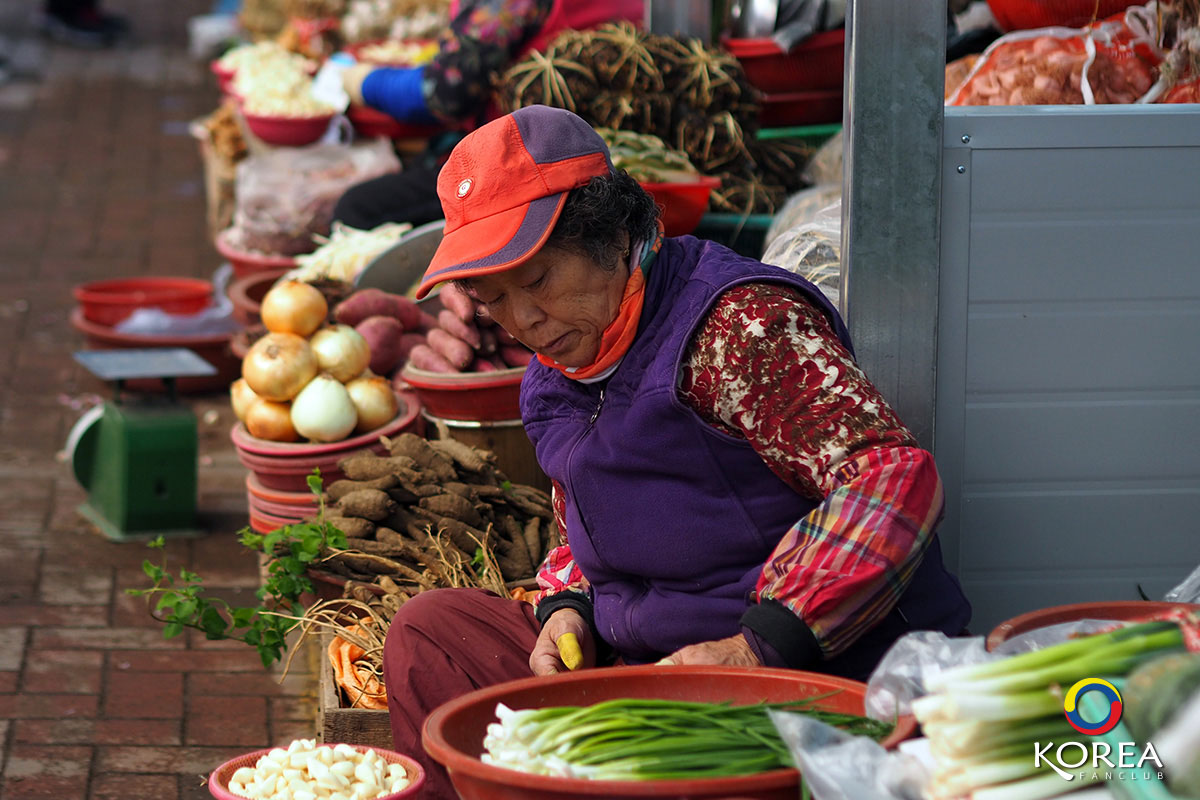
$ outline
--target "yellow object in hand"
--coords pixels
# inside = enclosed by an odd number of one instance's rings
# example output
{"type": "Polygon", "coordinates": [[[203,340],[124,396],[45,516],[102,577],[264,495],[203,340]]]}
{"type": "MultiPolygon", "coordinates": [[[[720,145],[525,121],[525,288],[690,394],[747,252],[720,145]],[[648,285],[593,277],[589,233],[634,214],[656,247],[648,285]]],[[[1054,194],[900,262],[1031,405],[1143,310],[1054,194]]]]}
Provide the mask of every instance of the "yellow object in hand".
{"type": "Polygon", "coordinates": [[[575,670],[583,665],[583,654],[577,637],[574,633],[566,632],[557,637],[555,641],[562,663],[570,670],[575,670]]]}

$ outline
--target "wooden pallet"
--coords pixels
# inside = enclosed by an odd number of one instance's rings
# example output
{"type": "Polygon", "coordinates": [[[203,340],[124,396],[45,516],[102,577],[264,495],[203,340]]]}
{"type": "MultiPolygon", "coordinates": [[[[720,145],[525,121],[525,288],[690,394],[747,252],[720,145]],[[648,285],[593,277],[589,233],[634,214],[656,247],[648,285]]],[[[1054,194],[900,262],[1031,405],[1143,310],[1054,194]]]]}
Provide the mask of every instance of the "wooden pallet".
{"type": "Polygon", "coordinates": [[[330,632],[321,632],[320,637],[318,707],[317,721],[318,741],[324,743],[342,743],[368,745],[389,749],[393,747],[388,711],[343,707],[343,694],[335,680],[332,666],[327,655],[332,636],[330,632]]]}

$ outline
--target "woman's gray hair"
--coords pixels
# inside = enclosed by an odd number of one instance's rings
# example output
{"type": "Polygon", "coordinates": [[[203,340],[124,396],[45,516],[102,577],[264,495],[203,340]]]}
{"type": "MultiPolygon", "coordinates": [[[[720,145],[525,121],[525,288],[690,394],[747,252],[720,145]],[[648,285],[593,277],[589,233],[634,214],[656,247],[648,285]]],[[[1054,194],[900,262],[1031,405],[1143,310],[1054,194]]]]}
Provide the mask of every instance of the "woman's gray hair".
{"type": "Polygon", "coordinates": [[[545,245],[586,256],[607,270],[614,270],[620,261],[625,245],[621,232],[628,233],[630,244],[652,240],[657,236],[659,211],[652,196],[622,169],[612,175],[594,177],[585,185],[570,191],[561,214],[545,245]]]}

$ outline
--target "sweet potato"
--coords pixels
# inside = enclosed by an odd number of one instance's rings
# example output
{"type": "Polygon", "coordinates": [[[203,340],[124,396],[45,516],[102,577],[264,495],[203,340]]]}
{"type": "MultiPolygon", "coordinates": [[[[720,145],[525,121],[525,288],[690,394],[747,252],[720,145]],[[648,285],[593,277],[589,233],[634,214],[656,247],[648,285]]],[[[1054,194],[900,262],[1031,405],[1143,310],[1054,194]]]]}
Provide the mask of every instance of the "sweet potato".
{"type": "Polygon", "coordinates": [[[474,350],[465,342],[456,338],[441,328],[434,328],[427,333],[427,342],[430,347],[458,370],[466,368],[474,358],[474,350]]]}
{"type": "Polygon", "coordinates": [[[527,366],[533,357],[533,352],[520,345],[501,345],[499,349],[500,358],[510,367],[516,367],[527,366]]]}
{"type": "Polygon", "coordinates": [[[397,317],[393,312],[395,305],[394,300],[396,296],[376,288],[370,288],[357,291],[338,304],[334,310],[334,316],[337,321],[344,324],[355,326],[366,319],[373,316],[380,316],[397,317]]]}
{"type": "Polygon", "coordinates": [[[486,372],[497,371],[499,368],[493,362],[486,358],[480,357],[476,357],[469,366],[468,372],[486,372]]]}
{"type": "Polygon", "coordinates": [[[481,349],[481,333],[479,328],[471,322],[465,322],[457,317],[453,312],[444,309],[437,315],[438,325],[453,336],[465,342],[475,349],[481,349]]]}
{"type": "Polygon", "coordinates": [[[380,315],[376,315],[367,318],[356,325],[355,329],[366,340],[370,350],[369,369],[377,375],[389,375],[401,359],[400,345],[405,329],[401,322],[393,317],[380,315]]]}
{"type": "Polygon", "coordinates": [[[412,349],[409,356],[409,363],[415,368],[438,373],[456,373],[461,371],[440,354],[436,352],[427,344],[419,344],[412,349]]]}

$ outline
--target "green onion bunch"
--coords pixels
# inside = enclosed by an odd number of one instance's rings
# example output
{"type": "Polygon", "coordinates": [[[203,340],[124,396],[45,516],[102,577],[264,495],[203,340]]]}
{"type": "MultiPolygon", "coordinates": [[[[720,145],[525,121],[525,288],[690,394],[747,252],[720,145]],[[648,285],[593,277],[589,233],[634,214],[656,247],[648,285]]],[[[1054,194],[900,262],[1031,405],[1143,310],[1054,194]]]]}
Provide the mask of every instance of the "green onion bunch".
{"type": "Polygon", "coordinates": [[[1042,649],[990,662],[947,669],[926,680],[927,695],[915,700],[911,708],[929,741],[936,766],[928,795],[935,800],[964,797],[973,800],[1034,800],[1055,796],[1087,784],[1087,779],[1066,783],[1046,765],[1035,766],[1034,743],[1063,742],[1080,738],[1064,717],[1064,695],[1071,686],[1084,678],[1120,678],[1148,659],[1183,647],[1182,633],[1174,622],[1157,621],[1131,625],[1105,633],[1081,637],[1042,649]]]}
{"type": "Polygon", "coordinates": [[[795,765],[766,711],[773,709],[804,713],[853,733],[881,739],[891,732],[892,725],[859,716],[817,709],[814,704],[828,695],[800,701],[735,706],[731,704],[652,699],[621,698],[586,706],[564,706],[517,710],[498,703],[496,713],[498,721],[488,726],[482,762],[536,774],[603,780],[660,780],[713,778],[752,774],[795,765]]]}

